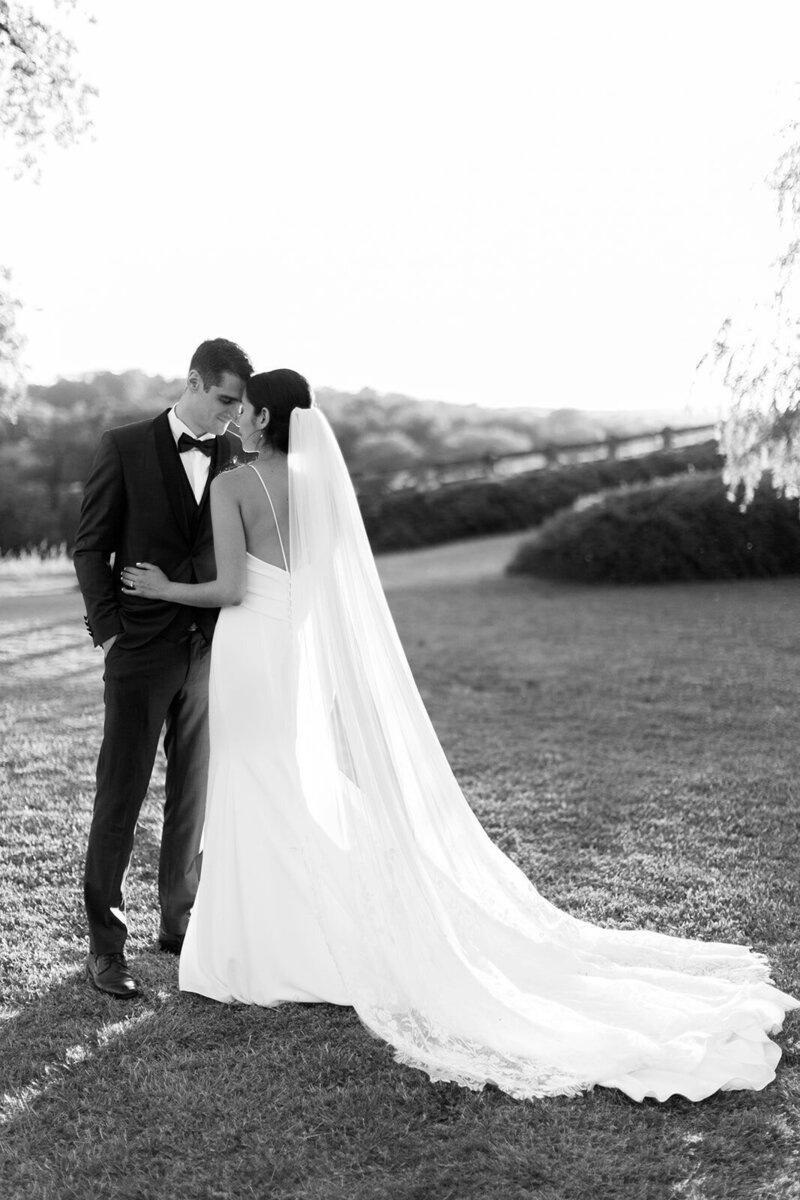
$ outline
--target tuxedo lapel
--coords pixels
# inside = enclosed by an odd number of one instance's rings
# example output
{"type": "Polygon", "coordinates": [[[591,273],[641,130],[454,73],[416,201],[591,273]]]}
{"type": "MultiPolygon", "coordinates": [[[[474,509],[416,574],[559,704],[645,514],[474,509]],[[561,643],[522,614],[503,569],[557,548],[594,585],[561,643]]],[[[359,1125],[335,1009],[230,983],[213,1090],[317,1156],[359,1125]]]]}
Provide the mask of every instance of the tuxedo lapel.
{"type": "Polygon", "coordinates": [[[183,532],[188,542],[191,537],[191,523],[184,493],[184,483],[188,483],[178,453],[169,423],[167,411],[154,418],[153,429],[157,456],[163,484],[171,506],[176,523],[183,532]]]}

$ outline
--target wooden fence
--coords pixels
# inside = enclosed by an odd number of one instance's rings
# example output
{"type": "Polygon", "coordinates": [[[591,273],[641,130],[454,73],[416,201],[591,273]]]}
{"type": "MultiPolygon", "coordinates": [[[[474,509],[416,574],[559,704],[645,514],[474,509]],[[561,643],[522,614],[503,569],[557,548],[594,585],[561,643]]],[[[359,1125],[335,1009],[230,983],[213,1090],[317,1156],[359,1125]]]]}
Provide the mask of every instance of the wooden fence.
{"type": "Polygon", "coordinates": [[[432,490],[464,481],[497,479],[569,463],[587,462],[639,456],[659,450],[675,449],[697,444],[716,437],[718,427],[713,423],[697,426],[673,427],[623,436],[610,435],[605,439],[585,442],[549,444],[533,449],[452,461],[418,463],[400,470],[378,473],[354,472],[352,477],[356,489],[359,493],[410,490],[432,490]]]}

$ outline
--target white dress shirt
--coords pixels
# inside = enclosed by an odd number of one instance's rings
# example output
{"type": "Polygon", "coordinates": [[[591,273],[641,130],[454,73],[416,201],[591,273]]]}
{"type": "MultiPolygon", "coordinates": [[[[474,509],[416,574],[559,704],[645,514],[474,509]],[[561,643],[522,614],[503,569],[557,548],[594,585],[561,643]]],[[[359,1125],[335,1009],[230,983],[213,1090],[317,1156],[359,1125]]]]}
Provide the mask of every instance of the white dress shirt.
{"type": "MultiPolygon", "coordinates": [[[[196,501],[199,505],[206,485],[211,463],[210,457],[195,449],[191,449],[179,454],[180,459],[196,501]]],[[[181,434],[186,434],[196,440],[204,441],[209,440],[214,440],[214,434],[195,435],[176,413],[176,405],[169,411],[168,418],[173,436],[177,447],[181,434]]]]}

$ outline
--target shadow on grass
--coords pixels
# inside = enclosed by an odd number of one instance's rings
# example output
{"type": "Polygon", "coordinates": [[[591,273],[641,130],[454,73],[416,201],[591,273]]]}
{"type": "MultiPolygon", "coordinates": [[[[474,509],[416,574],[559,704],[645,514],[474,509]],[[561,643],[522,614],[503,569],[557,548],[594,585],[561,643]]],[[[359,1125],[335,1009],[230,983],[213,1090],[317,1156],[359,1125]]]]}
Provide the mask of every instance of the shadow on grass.
{"type": "Polygon", "coordinates": [[[748,1200],[790,1174],[797,1150],[782,1115],[787,1096],[800,1090],[800,1066],[782,1070],[777,1084],[760,1094],[722,1094],[695,1106],[683,1100],[637,1105],[619,1093],[600,1089],[576,1099],[516,1102],[491,1087],[478,1094],[447,1084],[431,1084],[422,1073],[394,1064],[389,1048],[369,1036],[350,1009],[294,1004],[268,1009],[221,1005],[175,992],[176,962],[162,955],[143,953],[134,961],[145,990],[140,1001],[117,1002],[93,992],[77,971],[4,1023],[5,1092],[0,1167],[6,1197],[249,1196],[406,1200],[535,1197],[665,1200],[695,1181],[704,1196],[748,1200]]]}
{"type": "MultiPolygon", "coordinates": [[[[34,650],[23,653],[14,653],[13,660],[14,664],[43,659],[51,659],[56,655],[77,651],[83,651],[85,647],[85,641],[76,639],[72,642],[59,644],[56,648],[48,647],[38,650],[34,650]]],[[[86,671],[97,668],[95,663],[89,662],[81,671],[86,671]]]]}

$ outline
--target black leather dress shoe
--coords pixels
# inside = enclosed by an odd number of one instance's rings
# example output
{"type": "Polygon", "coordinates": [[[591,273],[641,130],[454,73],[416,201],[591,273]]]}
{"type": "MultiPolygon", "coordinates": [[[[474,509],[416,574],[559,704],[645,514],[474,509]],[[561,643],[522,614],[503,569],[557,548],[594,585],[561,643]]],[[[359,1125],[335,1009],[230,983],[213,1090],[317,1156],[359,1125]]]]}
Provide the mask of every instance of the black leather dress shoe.
{"type": "Polygon", "coordinates": [[[87,978],[94,988],[102,993],[121,999],[133,998],[139,995],[139,987],[129,972],[123,953],[99,954],[88,953],[86,964],[87,978]]]}
{"type": "Polygon", "coordinates": [[[158,940],[158,946],[161,951],[179,956],[183,947],[184,939],[184,935],[173,935],[175,936],[160,934],[158,940]]]}

